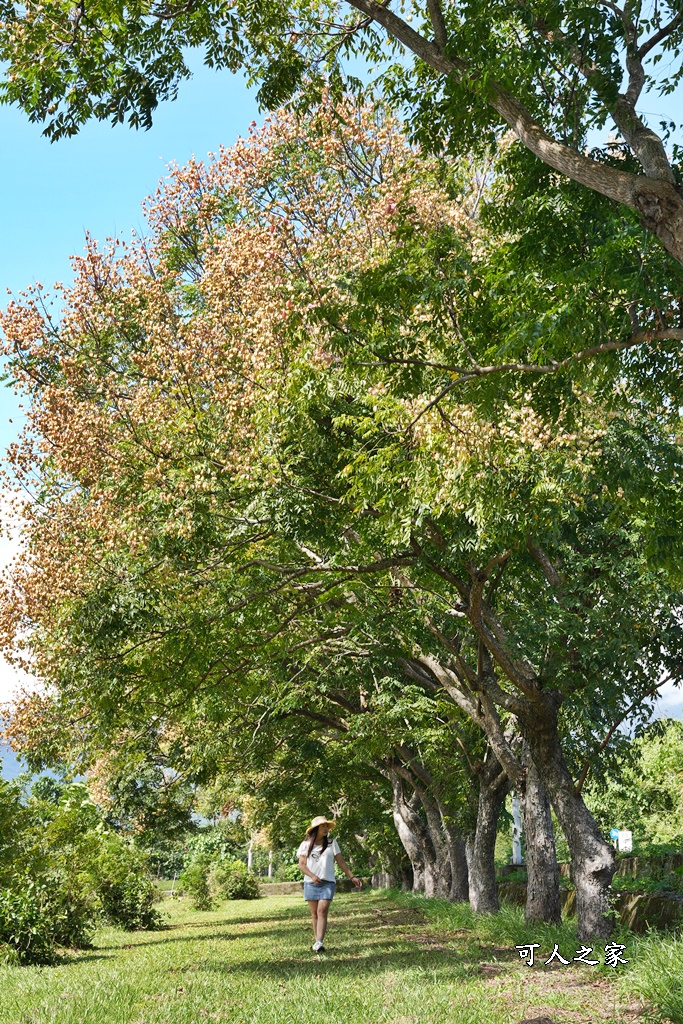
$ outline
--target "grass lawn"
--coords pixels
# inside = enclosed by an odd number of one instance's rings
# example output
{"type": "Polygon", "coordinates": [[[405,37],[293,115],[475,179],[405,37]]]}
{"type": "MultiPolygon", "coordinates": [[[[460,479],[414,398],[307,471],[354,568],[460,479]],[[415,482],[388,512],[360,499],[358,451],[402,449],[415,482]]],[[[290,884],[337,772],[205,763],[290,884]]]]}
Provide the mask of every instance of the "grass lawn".
{"type": "MultiPolygon", "coordinates": [[[[665,1019],[647,1011],[633,993],[648,984],[643,957],[652,959],[655,940],[625,939],[630,967],[543,966],[557,941],[565,959],[571,959],[579,945],[570,924],[555,929],[525,927],[521,910],[507,908],[498,916],[474,920],[467,906],[384,892],[337,895],[331,910],[326,954],[311,954],[312,935],[306,906],[298,896],[268,896],[258,901],[225,903],[215,912],[199,913],[182,903],[163,904],[168,923],[163,931],[133,934],[105,928],[97,934],[93,951],[69,954],[58,967],[0,967],[0,1024],[205,1024],[212,1021],[257,1024],[514,1024],[527,1018],[548,1018],[555,1024],[608,1024],[665,1019]],[[541,943],[533,969],[522,963],[514,945],[530,941],[541,943]]],[[[673,953],[666,947],[672,964],[678,962],[675,939],[673,953]]]]}

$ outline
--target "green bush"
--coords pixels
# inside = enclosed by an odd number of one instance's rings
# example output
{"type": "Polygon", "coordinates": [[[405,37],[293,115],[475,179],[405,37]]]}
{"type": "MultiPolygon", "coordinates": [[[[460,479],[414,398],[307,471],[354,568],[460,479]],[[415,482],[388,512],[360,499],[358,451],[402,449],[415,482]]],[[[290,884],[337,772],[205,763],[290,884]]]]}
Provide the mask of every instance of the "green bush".
{"type": "Polygon", "coordinates": [[[0,966],[18,966],[22,963],[20,957],[16,949],[9,945],[3,942],[0,942],[0,966]]]}
{"type": "Polygon", "coordinates": [[[186,866],[179,879],[183,888],[188,894],[195,909],[202,911],[212,910],[215,905],[215,899],[209,879],[209,862],[203,858],[197,858],[186,866]]]}
{"type": "Polygon", "coordinates": [[[297,862],[296,864],[280,864],[275,871],[274,881],[302,881],[303,877],[301,870],[297,862]]]}
{"type": "Polygon", "coordinates": [[[15,960],[21,963],[50,963],[54,961],[56,953],[55,922],[50,912],[49,895],[45,887],[27,879],[21,888],[0,890],[0,947],[6,947],[14,953],[15,960]]]}
{"type": "Polygon", "coordinates": [[[142,930],[154,930],[161,927],[163,921],[154,906],[158,898],[158,894],[150,878],[132,874],[120,880],[101,879],[98,890],[103,912],[108,921],[129,931],[142,930]]]}
{"type": "Polygon", "coordinates": [[[55,878],[45,880],[44,887],[46,910],[52,920],[54,941],[57,945],[77,949],[91,948],[93,935],[99,910],[96,897],[88,880],[84,877],[74,878],[55,878]]]}
{"type": "Polygon", "coordinates": [[[89,890],[85,879],[80,879],[78,885],[74,880],[55,875],[36,880],[26,877],[15,877],[11,886],[0,890],[0,963],[49,963],[55,960],[57,946],[83,949],[90,947],[98,911],[93,893],[89,890]]]}
{"type": "Polygon", "coordinates": [[[254,875],[249,873],[245,864],[241,861],[229,861],[218,864],[211,873],[211,882],[214,889],[218,891],[223,898],[228,900],[245,899],[254,899],[259,898],[260,894],[258,882],[254,875]]]}
{"type": "Polygon", "coordinates": [[[109,922],[130,931],[137,930],[153,930],[161,927],[162,919],[154,907],[159,895],[147,870],[145,857],[117,834],[103,837],[101,848],[92,865],[96,888],[103,914],[109,922]]]}
{"type": "Polygon", "coordinates": [[[615,876],[612,883],[613,889],[633,892],[656,893],[674,893],[683,896],[683,868],[677,868],[670,872],[660,872],[655,868],[650,874],[631,877],[615,876]]]}

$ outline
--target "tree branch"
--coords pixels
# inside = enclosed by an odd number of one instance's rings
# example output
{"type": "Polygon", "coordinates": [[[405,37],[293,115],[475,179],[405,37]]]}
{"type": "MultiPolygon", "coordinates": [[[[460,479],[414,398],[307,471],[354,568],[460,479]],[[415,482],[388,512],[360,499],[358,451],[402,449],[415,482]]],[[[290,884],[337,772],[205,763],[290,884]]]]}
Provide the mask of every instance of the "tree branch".
{"type": "Polygon", "coordinates": [[[342,721],[336,718],[311,711],[305,708],[294,708],[288,713],[294,715],[301,716],[333,729],[345,732],[349,732],[349,727],[342,721]]]}
{"type": "Polygon", "coordinates": [[[466,380],[506,372],[513,372],[544,375],[559,372],[575,362],[615,351],[626,351],[644,344],[651,344],[661,341],[683,341],[683,328],[665,328],[659,330],[649,329],[636,332],[626,340],[605,342],[579,351],[561,360],[543,364],[533,364],[521,362],[513,362],[484,366],[477,364],[472,367],[458,367],[426,362],[418,359],[404,359],[392,358],[373,365],[407,364],[428,365],[457,375],[458,379],[453,384],[460,383],[466,380]]]}
{"type": "Polygon", "coordinates": [[[653,695],[663,686],[674,678],[678,673],[670,673],[667,677],[645,694],[632,703],[626,711],[611,727],[597,748],[586,761],[580,775],[574,788],[576,794],[580,795],[584,786],[593,759],[604,750],[618,727],[624,722],[635,708],[644,700],[648,697],[653,695]]]}
{"type": "Polygon", "coordinates": [[[640,46],[637,52],[637,56],[641,60],[656,46],[680,26],[683,22],[683,11],[674,17],[671,22],[664,26],[657,32],[640,46]]]}
{"type": "Polygon", "coordinates": [[[560,593],[564,588],[564,583],[561,576],[544,550],[529,539],[527,541],[527,548],[536,562],[540,567],[549,585],[560,593]]]}
{"type": "MultiPolygon", "coordinates": [[[[485,84],[487,102],[511,128],[525,147],[551,168],[577,182],[613,200],[639,211],[645,228],[658,236],[666,248],[679,262],[683,262],[683,197],[670,180],[626,172],[599,162],[552,138],[536,121],[524,105],[490,77],[485,84]]],[[[455,77],[458,82],[481,88],[481,79],[473,74],[467,63],[460,58],[444,55],[435,43],[424,38],[387,7],[372,0],[345,0],[348,4],[374,20],[425,63],[441,74],[455,77]]]]}
{"type": "Polygon", "coordinates": [[[434,34],[434,42],[440,52],[445,53],[447,42],[447,32],[442,10],[440,0],[427,0],[427,7],[434,34]]]}
{"type": "Polygon", "coordinates": [[[473,574],[473,582],[470,593],[470,604],[468,616],[476,633],[484,642],[492,656],[509,679],[528,699],[533,701],[539,688],[536,674],[532,666],[527,663],[514,658],[507,648],[489,627],[484,618],[496,618],[486,605],[487,616],[484,615],[485,604],[483,600],[483,589],[487,578],[481,574],[482,579],[473,574]]]}
{"type": "Polygon", "coordinates": [[[661,341],[683,341],[683,328],[665,328],[657,330],[648,329],[636,332],[626,340],[605,342],[579,351],[561,360],[543,364],[533,364],[521,362],[513,362],[483,366],[479,364],[465,367],[448,365],[415,358],[406,358],[392,357],[374,362],[362,362],[357,365],[374,366],[407,365],[427,366],[450,373],[455,377],[425,405],[405,429],[411,429],[428,411],[436,406],[455,388],[472,380],[503,373],[518,373],[538,375],[558,373],[573,363],[611,352],[626,351],[647,344],[651,345],[661,341]]]}

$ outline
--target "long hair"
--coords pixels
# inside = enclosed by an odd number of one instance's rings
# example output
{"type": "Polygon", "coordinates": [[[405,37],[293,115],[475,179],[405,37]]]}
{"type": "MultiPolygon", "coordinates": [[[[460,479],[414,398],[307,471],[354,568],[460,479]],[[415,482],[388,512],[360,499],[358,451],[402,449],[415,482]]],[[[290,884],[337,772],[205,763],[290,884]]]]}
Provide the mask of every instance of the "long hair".
{"type": "MultiPolygon", "coordinates": [[[[316,844],[319,825],[314,829],[309,831],[306,835],[311,835],[311,837],[307,854],[307,858],[311,856],[313,849],[316,844]]],[[[328,835],[326,834],[322,840],[322,852],[323,854],[328,845],[328,835]]]]}

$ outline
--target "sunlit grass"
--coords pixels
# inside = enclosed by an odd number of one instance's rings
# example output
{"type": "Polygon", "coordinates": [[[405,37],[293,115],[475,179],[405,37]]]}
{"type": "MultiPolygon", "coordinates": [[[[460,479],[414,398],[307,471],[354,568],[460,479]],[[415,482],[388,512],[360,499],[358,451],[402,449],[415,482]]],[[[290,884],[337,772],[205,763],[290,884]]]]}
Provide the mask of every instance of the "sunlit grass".
{"type": "Polygon", "coordinates": [[[331,1024],[507,1024],[557,1008],[563,1022],[623,1022],[616,1003],[616,978],[599,969],[572,964],[566,968],[528,967],[521,963],[514,945],[529,941],[539,942],[547,958],[556,941],[566,956],[577,946],[574,927],[567,923],[556,929],[524,927],[522,911],[508,907],[495,917],[475,918],[468,907],[393,893],[340,894],[333,903],[326,955],[316,956],[310,952],[311,933],[307,909],[298,896],[270,896],[258,901],[227,903],[211,913],[198,913],[181,903],[167,903],[168,927],[160,932],[131,934],[109,929],[97,933],[95,950],[70,956],[55,968],[0,968],[0,1024],[198,1024],[212,1020],[237,1024],[302,1024],[316,1018],[331,1024]]]}
{"type": "Polygon", "coordinates": [[[628,972],[622,982],[622,991],[636,994],[659,1010],[659,1019],[670,1021],[674,1024],[683,1024],[683,938],[677,935],[665,936],[654,933],[638,939],[632,948],[632,957],[628,972]]]}

